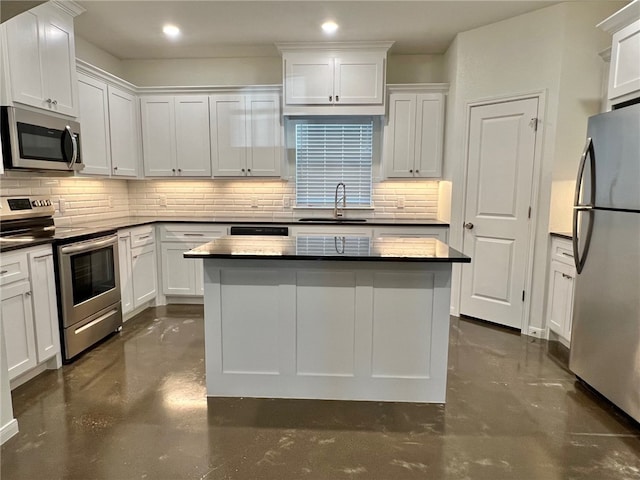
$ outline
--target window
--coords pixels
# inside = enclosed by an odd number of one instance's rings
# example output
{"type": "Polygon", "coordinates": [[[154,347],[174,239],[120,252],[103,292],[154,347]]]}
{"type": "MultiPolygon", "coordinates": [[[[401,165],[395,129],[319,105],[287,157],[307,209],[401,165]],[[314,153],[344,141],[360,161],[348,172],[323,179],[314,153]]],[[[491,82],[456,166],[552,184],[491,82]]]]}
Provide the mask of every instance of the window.
{"type": "Polygon", "coordinates": [[[372,171],[374,124],[372,119],[360,119],[353,121],[338,118],[295,122],[296,182],[296,205],[304,207],[333,207],[337,183],[343,182],[346,186],[348,207],[370,207],[372,202],[372,171]]]}

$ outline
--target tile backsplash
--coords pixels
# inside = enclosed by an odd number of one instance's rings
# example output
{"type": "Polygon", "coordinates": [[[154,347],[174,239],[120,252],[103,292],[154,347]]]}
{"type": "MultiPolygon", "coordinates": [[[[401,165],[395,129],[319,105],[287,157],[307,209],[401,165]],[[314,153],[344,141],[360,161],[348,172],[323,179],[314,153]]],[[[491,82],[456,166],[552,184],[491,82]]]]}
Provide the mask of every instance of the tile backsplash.
{"type": "Polygon", "coordinates": [[[67,177],[54,177],[40,176],[36,174],[29,175],[21,173],[3,177],[0,181],[0,195],[4,196],[35,195],[44,195],[50,198],[56,207],[55,219],[56,225],[60,226],[126,216],[130,214],[128,187],[126,180],[120,180],[67,177]]]}
{"type": "MultiPolygon", "coordinates": [[[[315,214],[326,215],[327,211],[315,212],[292,208],[295,203],[294,183],[280,180],[175,180],[128,180],[85,178],[60,178],[21,174],[6,176],[0,181],[0,195],[47,195],[56,205],[55,221],[60,226],[131,215],[152,216],[211,217],[217,219],[228,217],[240,217],[273,218],[309,216],[315,214]]],[[[356,210],[349,215],[374,218],[436,219],[438,211],[438,181],[386,181],[373,184],[374,210],[356,210]]]]}

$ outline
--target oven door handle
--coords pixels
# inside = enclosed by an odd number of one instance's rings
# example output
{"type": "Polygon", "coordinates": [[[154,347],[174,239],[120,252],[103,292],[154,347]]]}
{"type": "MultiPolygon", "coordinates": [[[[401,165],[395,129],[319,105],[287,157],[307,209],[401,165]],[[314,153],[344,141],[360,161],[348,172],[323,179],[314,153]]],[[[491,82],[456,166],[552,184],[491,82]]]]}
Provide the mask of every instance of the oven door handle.
{"type": "Polygon", "coordinates": [[[85,243],[63,247],[59,250],[63,254],[73,254],[87,251],[92,250],[113,244],[117,244],[117,236],[106,237],[106,238],[95,241],[89,241],[85,243]]]}

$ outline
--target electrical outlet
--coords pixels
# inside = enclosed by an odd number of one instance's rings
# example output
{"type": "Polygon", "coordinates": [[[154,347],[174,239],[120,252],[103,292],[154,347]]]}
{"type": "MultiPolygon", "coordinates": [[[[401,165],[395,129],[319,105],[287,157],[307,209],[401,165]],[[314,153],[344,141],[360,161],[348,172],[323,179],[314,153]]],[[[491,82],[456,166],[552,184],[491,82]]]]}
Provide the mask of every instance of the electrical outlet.
{"type": "Polygon", "coordinates": [[[256,196],[252,196],[251,199],[251,207],[253,208],[257,208],[258,206],[258,197],[256,196]]]}
{"type": "Polygon", "coordinates": [[[165,207],[167,206],[167,199],[166,195],[160,195],[159,198],[159,205],[165,207]]]}
{"type": "Polygon", "coordinates": [[[61,198],[60,197],[58,204],[58,209],[60,214],[64,214],[66,210],[66,203],[65,199],[61,198]]]}
{"type": "Polygon", "coordinates": [[[404,208],[405,206],[405,198],[400,196],[401,197],[397,197],[396,206],[398,208],[404,208]]]}
{"type": "Polygon", "coordinates": [[[283,204],[284,208],[290,208],[291,206],[291,200],[289,196],[285,196],[283,199],[283,204]]]}

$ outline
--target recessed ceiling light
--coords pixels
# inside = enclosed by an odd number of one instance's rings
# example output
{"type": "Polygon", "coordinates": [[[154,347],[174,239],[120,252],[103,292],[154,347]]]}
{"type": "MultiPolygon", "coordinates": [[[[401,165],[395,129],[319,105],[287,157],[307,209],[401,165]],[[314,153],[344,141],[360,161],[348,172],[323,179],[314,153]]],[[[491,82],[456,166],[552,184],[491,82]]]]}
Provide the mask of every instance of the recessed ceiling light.
{"type": "Polygon", "coordinates": [[[336,32],[338,28],[338,26],[335,22],[331,21],[326,21],[328,22],[323,23],[321,27],[322,27],[323,31],[328,34],[332,34],[336,32]]]}
{"type": "Polygon", "coordinates": [[[163,26],[163,33],[167,36],[171,38],[175,38],[180,35],[180,30],[177,26],[168,24],[163,26]]]}

